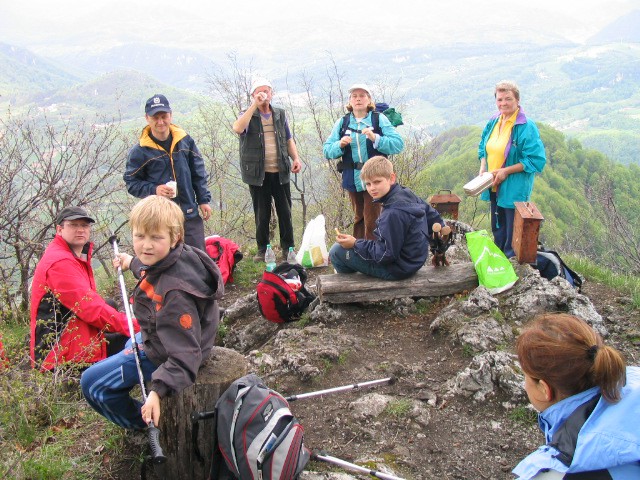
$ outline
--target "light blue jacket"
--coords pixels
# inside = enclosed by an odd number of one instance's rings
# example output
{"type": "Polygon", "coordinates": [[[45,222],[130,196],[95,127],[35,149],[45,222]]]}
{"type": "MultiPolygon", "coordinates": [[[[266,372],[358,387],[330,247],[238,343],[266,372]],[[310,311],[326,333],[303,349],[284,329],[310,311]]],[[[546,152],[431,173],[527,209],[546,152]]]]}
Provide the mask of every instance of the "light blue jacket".
{"type": "Polygon", "coordinates": [[[555,458],[559,451],[549,445],[554,434],[564,423],[574,410],[599,393],[599,388],[595,387],[565,399],[549,407],[539,414],[539,425],[545,436],[547,445],[542,446],[519,463],[513,472],[519,480],[533,479],[537,474],[547,469],[563,473],[573,473],[607,469],[614,480],[636,480],[640,478],[640,367],[627,367],[626,385],[621,392],[622,399],[617,403],[611,404],[601,397],[593,411],[579,431],[575,452],[569,468],[555,458]]]}
{"type": "MultiPolygon", "coordinates": [[[[524,111],[521,107],[511,133],[511,138],[507,145],[504,153],[505,161],[502,167],[506,167],[520,163],[525,167],[523,171],[509,175],[499,187],[497,194],[497,203],[498,207],[514,209],[514,202],[520,202],[529,201],[533,187],[535,174],[542,172],[546,163],[545,151],[537,127],[534,122],[526,118],[524,111]]],[[[485,126],[478,149],[478,159],[487,158],[486,144],[490,137],[494,127],[500,118],[500,114],[496,114],[485,126]]],[[[485,190],[481,195],[481,199],[489,201],[489,190],[485,190]]]]}
{"type": "MultiPolygon", "coordinates": [[[[379,113],[379,125],[382,135],[377,134],[373,146],[376,150],[385,155],[399,154],[404,148],[404,141],[384,114],[379,113]]],[[[349,128],[354,131],[351,135],[351,149],[353,161],[365,163],[369,157],[367,147],[366,135],[355,132],[367,128],[372,128],[372,111],[358,123],[352,113],[350,117],[349,128]]],[[[326,159],[330,160],[342,157],[345,151],[340,146],[340,133],[343,121],[342,116],[335,124],[329,137],[324,143],[323,152],[326,159]]],[[[360,170],[354,169],[343,170],[343,187],[348,190],[360,192],[366,189],[360,178],[360,170]]]]}

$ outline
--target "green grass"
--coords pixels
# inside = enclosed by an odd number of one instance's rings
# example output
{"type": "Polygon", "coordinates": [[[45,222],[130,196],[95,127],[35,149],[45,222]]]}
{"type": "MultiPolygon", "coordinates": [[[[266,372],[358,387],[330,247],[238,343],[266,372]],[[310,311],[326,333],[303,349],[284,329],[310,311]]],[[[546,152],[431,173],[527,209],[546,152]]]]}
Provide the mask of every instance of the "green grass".
{"type": "Polygon", "coordinates": [[[630,296],[632,300],[632,307],[635,309],[640,309],[640,277],[615,273],[598,265],[590,259],[573,255],[567,255],[566,261],[568,265],[586,279],[603,284],[618,291],[622,294],[626,294],[630,296]]]}
{"type": "Polygon", "coordinates": [[[465,357],[470,358],[474,356],[475,355],[475,351],[473,347],[469,344],[463,344],[462,349],[462,355],[465,357]]]}
{"type": "Polygon", "coordinates": [[[256,282],[261,278],[265,268],[264,262],[255,262],[252,260],[253,254],[249,252],[237,265],[234,271],[233,278],[236,285],[244,287],[255,287],[256,282]]]}
{"type": "Polygon", "coordinates": [[[384,410],[384,413],[396,417],[403,417],[407,415],[413,409],[411,400],[405,399],[397,399],[388,403],[384,410]]]}
{"type": "Polygon", "coordinates": [[[536,412],[527,406],[519,406],[510,411],[508,415],[510,419],[517,423],[528,425],[537,423],[537,419],[538,417],[536,412]]]}
{"type": "Polygon", "coordinates": [[[293,323],[296,329],[297,328],[302,329],[304,328],[311,323],[311,316],[309,312],[307,311],[302,314],[299,320],[293,323]]]}
{"type": "Polygon", "coordinates": [[[491,315],[498,323],[503,324],[505,323],[504,317],[502,313],[497,309],[495,309],[491,311],[491,315]]]}
{"type": "Polygon", "coordinates": [[[26,336],[29,329],[25,313],[18,320],[2,322],[2,337],[9,363],[8,367],[0,372],[0,465],[0,478],[45,480],[62,478],[87,479],[104,478],[105,472],[108,476],[109,465],[104,465],[103,459],[115,458],[123,456],[123,442],[124,430],[112,425],[89,408],[80,391],[77,372],[42,373],[31,369],[26,336]]]}

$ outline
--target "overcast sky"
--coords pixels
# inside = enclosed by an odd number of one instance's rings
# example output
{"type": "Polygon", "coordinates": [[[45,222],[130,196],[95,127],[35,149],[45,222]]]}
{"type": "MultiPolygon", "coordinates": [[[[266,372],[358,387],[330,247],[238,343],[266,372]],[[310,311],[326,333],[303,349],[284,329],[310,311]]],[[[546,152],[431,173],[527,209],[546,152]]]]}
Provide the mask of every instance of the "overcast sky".
{"type": "Polygon", "coordinates": [[[337,48],[354,51],[368,46],[398,48],[436,43],[464,42],[513,36],[526,32],[530,36],[536,34],[559,35],[577,42],[581,42],[621,15],[640,7],[640,0],[536,0],[525,2],[498,0],[454,0],[442,1],[420,0],[369,0],[364,2],[285,0],[260,1],[170,0],[141,1],[123,0],[27,0],[23,2],[0,0],[0,41],[27,47],[41,54],[56,54],[61,49],[97,49],[139,41],[197,49],[202,51],[235,50],[242,53],[262,51],[266,54],[280,53],[287,48],[304,48],[314,52],[337,48]]]}

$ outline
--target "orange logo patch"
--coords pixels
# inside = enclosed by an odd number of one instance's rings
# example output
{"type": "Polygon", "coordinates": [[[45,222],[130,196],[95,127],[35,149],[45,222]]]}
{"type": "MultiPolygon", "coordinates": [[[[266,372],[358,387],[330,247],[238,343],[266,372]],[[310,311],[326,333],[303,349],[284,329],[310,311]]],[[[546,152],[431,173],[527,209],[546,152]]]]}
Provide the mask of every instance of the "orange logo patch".
{"type": "Polygon", "coordinates": [[[179,321],[181,326],[185,329],[190,329],[192,326],[192,317],[188,314],[184,314],[180,317],[179,321]]]}

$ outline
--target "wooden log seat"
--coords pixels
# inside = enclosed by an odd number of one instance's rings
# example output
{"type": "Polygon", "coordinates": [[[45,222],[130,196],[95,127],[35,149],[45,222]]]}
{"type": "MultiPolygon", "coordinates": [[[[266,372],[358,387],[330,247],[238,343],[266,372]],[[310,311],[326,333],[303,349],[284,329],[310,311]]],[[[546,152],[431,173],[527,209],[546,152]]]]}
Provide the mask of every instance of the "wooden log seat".
{"type": "Polygon", "coordinates": [[[368,302],[389,300],[406,297],[436,297],[449,295],[473,289],[478,286],[478,279],[472,262],[467,262],[446,266],[434,267],[430,265],[422,267],[415,275],[405,280],[395,281],[382,280],[359,273],[322,275],[318,277],[316,285],[320,301],[332,303],[347,303],[368,302]]]}
{"type": "Polygon", "coordinates": [[[160,436],[161,444],[167,460],[165,464],[154,466],[148,478],[177,480],[184,479],[206,479],[209,475],[213,444],[213,419],[200,420],[197,443],[204,460],[200,462],[196,456],[192,439],[192,425],[190,416],[192,412],[212,411],[219,396],[237,379],[247,374],[248,363],[244,356],[233,350],[221,347],[214,347],[209,358],[200,369],[195,384],[176,395],[168,397],[161,402],[160,436]]]}

